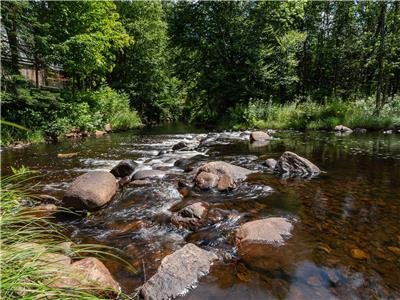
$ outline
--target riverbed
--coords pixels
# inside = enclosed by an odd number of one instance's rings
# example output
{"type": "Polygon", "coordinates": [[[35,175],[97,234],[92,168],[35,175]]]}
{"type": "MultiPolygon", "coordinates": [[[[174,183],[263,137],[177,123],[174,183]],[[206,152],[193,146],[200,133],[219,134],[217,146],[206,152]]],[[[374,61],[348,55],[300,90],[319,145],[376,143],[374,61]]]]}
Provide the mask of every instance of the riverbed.
{"type": "Polygon", "coordinates": [[[34,193],[45,193],[60,198],[71,182],[79,175],[94,170],[109,170],[123,159],[133,159],[145,167],[165,171],[167,176],[146,186],[123,186],[108,206],[87,216],[57,219],[74,243],[95,243],[117,248],[118,254],[135,266],[136,273],[120,262],[109,259],[105,263],[126,293],[133,293],[147,279],[155,273],[163,258],[189,242],[219,254],[222,258],[212,266],[210,273],[202,278],[195,288],[188,291],[181,299],[400,299],[400,134],[362,133],[340,135],[330,132],[308,132],[280,131],[272,133],[273,139],[264,145],[251,145],[247,135],[240,132],[220,132],[216,140],[192,151],[164,152],[180,141],[190,142],[208,133],[201,129],[170,126],[111,134],[103,136],[62,142],[57,144],[39,144],[20,149],[4,149],[1,154],[3,176],[10,173],[10,167],[27,167],[38,172],[30,187],[34,193]],[[295,225],[290,237],[278,250],[239,257],[231,235],[244,222],[272,216],[285,217],[295,225]],[[220,160],[257,171],[233,191],[223,192],[191,190],[183,197],[177,188],[179,181],[191,182],[194,172],[184,172],[183,159],[191,160],[193,167],[205,162],[220,160]],[[171,214],[185,205],[203,200],[212,207],[225,212],[230,216],[215,224],[193,231],[175,227],[170,221],[171,214]],[[319,176],[309,179],[277,177],[262,164],[268,158],[278,159],[284,151],[292,151],[312,161],[323,171],[319,176]],[[79,153],[71,158],[57,157],[58,153],[79,153]]]}

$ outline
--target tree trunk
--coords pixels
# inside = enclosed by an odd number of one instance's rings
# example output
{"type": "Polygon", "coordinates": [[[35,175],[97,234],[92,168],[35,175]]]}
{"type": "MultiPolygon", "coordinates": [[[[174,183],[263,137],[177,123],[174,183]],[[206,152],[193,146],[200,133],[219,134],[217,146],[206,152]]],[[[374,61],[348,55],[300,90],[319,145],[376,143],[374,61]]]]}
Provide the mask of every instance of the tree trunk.
{"type": "Polygon", "coordinates": [[[385,74],[384,73],[384,63],[385,55],[384,51],[385,45],[385,24],[386,4],[383,0],[380,4],[380,12],[378,22],[378,30],[380,39],[377,57],[378,67],[378,74],[377,85],[376,98],[375,113],[378,115],[385,101],[386,93],[386,89],[384,79],[385,74]]]}

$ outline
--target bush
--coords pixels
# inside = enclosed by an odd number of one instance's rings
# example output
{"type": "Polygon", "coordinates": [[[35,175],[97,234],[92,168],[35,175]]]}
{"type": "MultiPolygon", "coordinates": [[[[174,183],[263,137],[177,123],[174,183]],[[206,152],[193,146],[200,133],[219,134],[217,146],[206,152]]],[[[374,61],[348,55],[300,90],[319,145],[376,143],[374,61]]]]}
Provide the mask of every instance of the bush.
{"type": "Polygon", "coordinates": [[[18,140],[33,142],[39,142],[45,139],[56,140],[61,136],[73,129],[92,132],[98,129],[102,130],[107,123],[111,123],[114,129],[128,129],[137,127],[141,125],[140,119],[135,111],[130,109],[128,96],[119,93],[107,86],[102,87],[96,91],[73,93],[65,90],[60,92],[46,91],[37,89],[24,79],[19,76],[14,76],[5,80],[5,86],[1,94],[2,100],[2,119],[25,126],[29,131],[22,130],[8,126],[2,127],[2,135],[1,144],[8,144],[18,140]]]}
{"type": "Polygon", "coordinates": [[[400,127],[400,96],[398,96],[384,105],[379,115],[374,114],[375,104],[373,97],[351,101],[345,101],[338,99],[334,99],[326,100],[325,103],[318,103],[308,99],[301,101],[297,100],[291,103],[285,104],[278,104],[271,101],[255,100],[250,101],[247,106],[242,104],[236,106],[228,110],[228,117],[224,120],[225,124],[230,124],[230,127],[237,128],[249,127],[282,129],[313,130],[325,129],[329,130],[340,124],[355,128],[357,127],[371,129],[382,129],[396,127],[400,127]]]}

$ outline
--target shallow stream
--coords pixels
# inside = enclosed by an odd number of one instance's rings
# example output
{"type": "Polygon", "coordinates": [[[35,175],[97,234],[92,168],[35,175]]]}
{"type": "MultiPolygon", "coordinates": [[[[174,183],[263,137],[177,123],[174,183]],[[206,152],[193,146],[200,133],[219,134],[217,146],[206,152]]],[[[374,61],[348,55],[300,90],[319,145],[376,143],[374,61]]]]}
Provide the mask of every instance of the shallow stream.
{"type": "Polygon", "coordinates": [[[126,292],[131,293],[155,272],[162,258],[189,242],[220,254],[224,259],[214,264],[209,274],[201,279],[197,287],[188,292],[182,299],[400,299],[400,134],[385,135],[380,133],[352,134],[341,137],[329,132],[277,132],[272,134],[274,139],[265,145],[254,146],[248,143],[248,134],[236,132],[219,134],[203,147],[190,152],[180,151],[158,155],[161,150],[168,150],[179,141],[196,141],[205,131],[185,127],[159,127],[151,129],[119,133],[50,145],[44,144],[13,150],[2,150],[2,174],[10,173],[10,166],[19,167],[23,166],[39,171],[41,175],[33,188],[35,192],[48,194],[61,198],[68,185],[79,175],[92,170],[109,170],[123,159],[134,159],[144,167],[167,171],[167,176],[148,186],[128,186],[122,187],[109,205],[87,217],[63,218],[59,220],[72,240],[78,243],[97,243],[117,248],[120,255],[136,267],[137,273],[133,273],[122,264],[112,260],[105,263],[126,292]],[[285,216],[295,224],[292,236],[277,250],[239,258],[232,242],[232,233],[243,222],[272,216],[285,216]],[[184,172],[182,161],[185,157],[194,167],[203,162],[221,160],[257,171],[235,190],[227,193],[192,191],[184,198],[177,189],[179,180],[190,181],[194,172],[184,172]],[[170,214],[186,204],[202,200],[227,213],[229,217],[220,222],[195,232],[177,228],[170,223],[170,214]],[[325,172],[313,179],[282,179],[267,171],[262,162],[267,158],[278,158],[286,150],[293,151],[315,163],[325,172]],[[78,152],[77,157],[61,158],[56,154],[78,152]],[[362,251],[362,257],[356,254],[362,251]]]}

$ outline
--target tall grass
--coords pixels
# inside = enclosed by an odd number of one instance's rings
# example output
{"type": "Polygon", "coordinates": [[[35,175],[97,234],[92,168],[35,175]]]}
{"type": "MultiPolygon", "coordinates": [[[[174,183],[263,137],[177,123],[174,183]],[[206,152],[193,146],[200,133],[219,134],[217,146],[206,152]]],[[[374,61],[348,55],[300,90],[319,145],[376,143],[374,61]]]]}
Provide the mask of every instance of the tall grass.
{"type": "Polygon", "coordinates": [[[309,99],[305,101],[296,101],[286,104],[278,104],[271,101],[252,101],[246,106],[240,105],[230,109],[226,121],[235,128],[247,127],[280,129],[315,130],[324,129],[331,130],[337,125],[342,124],[354,128],[363,128],[375,130],[400,127],[400,96],[398,96],[384,105],[379,114],[375,114],[375,105],[373,97],[351,101],[344,101],[337,99],[328,100],[322,103],[318,103],[309,99]]]}
{"type": "MultiPolygon", "coordinates": [[[[65,270],[66,274],[62,274],[58,266],[57,273],[51,259],[66,257],[65,248],[58,243],[68,241],[59,228],[49,217],[37,216],[33,215],[21,206],[20,201],[36,201],[29,196],[31,192],[25,188],[31,175],[25,172],[20,172],[12,176],[1,179],[1,217],[0,221],[1,231],[0,240],[1,252],[0,256],[1,272],[1,299],[103,299],[100,295],[110,295],[93,287],[89,288],[72,288],[52,287],[49,283],[54,281],[55,275],[68,277],[67,268],[65,270]]],[[[78,259],[88,255],[96,256],[114,255],[109,253],[107,249],[93,245],[81,245],[68,250],[68,256],[78,259]]]]}

